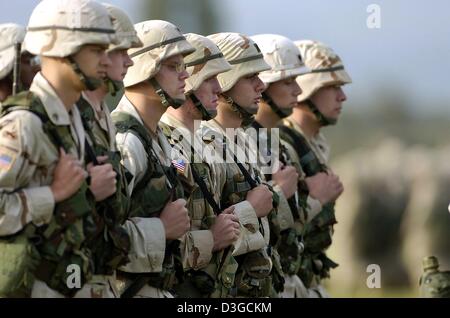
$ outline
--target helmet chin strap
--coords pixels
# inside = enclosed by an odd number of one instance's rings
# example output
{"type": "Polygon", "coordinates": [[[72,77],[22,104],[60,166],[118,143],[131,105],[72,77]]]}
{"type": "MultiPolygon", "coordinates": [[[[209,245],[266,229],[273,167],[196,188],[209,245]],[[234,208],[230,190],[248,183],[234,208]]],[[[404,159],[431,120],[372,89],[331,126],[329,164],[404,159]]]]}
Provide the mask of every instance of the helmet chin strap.
{"type": "Polygon", "coordinates": [[[332,119],[327,117],[322,114],[314,103],[309,99],[308,99],[304,101],[306,104],[316,117],[319,122],[322,126],[335,125],[337,121],[336,119],[332,119]]]}
{"type": "Polygon", "coordinates": [[[208,121],[209,120],[213,119],[216,115],[217,113],[206,109],[201,102],[195,95],[196,94],[192,93],[187,96],[192,100],[192,101],[194,105],[200,112],[202,116],[202,120],[208,121]]]}
{"type": "Polygon", "coordinates": [[[171,106],[176,109],[180,107],[186,101],[183,99],[172,98],[160,85],[154,77],[148,80],[155,90],[156,94],[160,97],[161,102],[167,109],[170,105],[171,106]]]}
{"type": "Polygon", "coordinates": [[[234,112],[237,112],[242,120],[242,127],[246,127],[252,124],[254,121],[255,114],[253,114],[248,111],[241,106],[236,103],[232,98],[223,94],[221,94],[225,97],[226,101],[234,112]]]}
{"type": "Polygon", "coordinates": [[[71,66],[75,73],[79,76],[80,80],[85,86],[87,90],[91,91],[95,90],[100,87],[103,83],[103,80],[90,77],[87,76],[81,69],[78,64],[71,55],[70,57],[67,57],[69,62],[70,62],[71,66]]]}
{"type": "Polygon", "coordinates": [[[281,119],[285,118],[292,114],[292,109],[282,109],[274,102],[270,96],[264,92],[263,91],[262,96],[263,100],[267,103],[273,112],[281,119]]]}

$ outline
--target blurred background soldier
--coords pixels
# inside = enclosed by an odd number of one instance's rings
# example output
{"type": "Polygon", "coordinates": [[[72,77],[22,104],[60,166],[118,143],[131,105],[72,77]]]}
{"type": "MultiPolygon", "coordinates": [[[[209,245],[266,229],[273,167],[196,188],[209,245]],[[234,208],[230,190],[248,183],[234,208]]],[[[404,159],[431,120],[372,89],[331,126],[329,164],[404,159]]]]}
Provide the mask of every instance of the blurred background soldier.
{"type": "Polygon", "coordinates": [[[429,257],[425,257],[423,260],[423,274],[421,277],[419,282],[420,286],[421,296],[427,298],[450,298],[450,271],[439,271],[439,262],[437,258],[433,256],[429,257]]]}
{"type": "Polygon", "coordinates": [[[28,90],[35,75],[40,69],[39,60],[37,57],[24,50],[22,45],[25,35],[25,28],[19,25],[11,23],[0,24],[0,38],[2,39],[2,43],[0,46],[0,102],[4,100],[13,93],[13,87],[16,82],[16,93],[22,90],[28,90]],[[14,72],[16,72],[16,79],[15,77],[14,72]]]}
{"type": "MultiPolygon", "coordinates": [[[[408,159],[410,157],[408,149],[397,141],[387,138],[379,146],[365,151],[358,149],[348,153],[333,162],[333,170],[344,180],[346,190],[336,203],[336,211],[339,223],[333,237],[333,245],[327,253],[332,259],[336,259],[340,266],[336,268],[329,282],[330,289],[334,289],[343,292],[367,291],[366,279],[368,275],[367,268],[369,264],[378,264],[382,270],[381,285],[385,288],[400,287],[408,282],[405,267],[402,261],[402,244],[403,236],[401,226],[406,214],[406,210],[412,199],[411,190],[415,184],[411,177],[416,174],[422,174],[423,164],[423,156],[417,152],[413,162],[408,159]],[[411,164],[412,169],[407,168],[411,164]]],[[[413,233],[415,243],[414,250],[421,249],[417,241],[425,238],[419,234],[422,228],[414,228],[413,233]]],[[[413,284],[417,285],[417,278],[420,274],[420,256],[417,262],[417,270],[416,275],[413,279],[413,284]]],[[[421,204],[419,214],[426,213],[421,204]]],[[[422,177],[419,184],[423,183],[422,177]]]]}

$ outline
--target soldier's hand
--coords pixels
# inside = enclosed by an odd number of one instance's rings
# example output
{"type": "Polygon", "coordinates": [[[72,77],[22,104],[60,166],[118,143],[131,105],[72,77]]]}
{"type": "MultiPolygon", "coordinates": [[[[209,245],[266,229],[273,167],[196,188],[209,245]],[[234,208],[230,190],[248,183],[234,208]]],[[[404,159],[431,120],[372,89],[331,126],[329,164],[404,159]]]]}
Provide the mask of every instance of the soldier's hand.
{"type": "Polygon", "coordinates": [[[52,192],[56,203],[60,202],[70,197],[77,192],[87,175],[86,171],[83,168],[81,162],[74,157],[74,156],[70,154],[66,154],[62,147],[60,150],[58,162],[55,168],[53,176],[53,180],[50,186],[52,192]]]}
{"type": "Polygon", "coordinates": [[[299,174],[293,166],[282,166],[276,173],[272,174],[272,178],[276,185],[279,185],[281,188],[285,197],[288,198],[292,197],[297,190],[297,186],[299,174]]]}
{"type": "Polygon", "coordinates": [[[172,202],[167,203],[160,215],[161,220],[165,229],[166,237],[167,240],[172,240],[177,239],[184,235],[190,228],[190,220],[186,206],[186,200],[182,199],[177,200],[172,202]]]}
{"type": "Polygon", "coordinates": [[[344,189],[344,187],[338,176],[331,171],[330,170],[329,175],[332,180],[332,181],[335,185],[336,192],[336,196],[332,201],[338,200],[336,199],[343,193],[344,189]]]}
{"type": "Polygon", "coordinates": [[[307,183],[310,196],[320,201],[322,205],[335,201],[340,195],[343,191],[343,186],[338,177],[332,173],[328,174],[322,172],[315,175],[311,177],[305,178],[305,182],[307,183]]]}
{"type": "Polygon", "coordinates": [[[91,192],[93,193],[96,201],[101,201],[107,198],[116,192],[116,183],[117,181],[116,176],[117,174],[114,170],[111,164],[107,163],[103,163],[109,158],[106,156],[98,156],[97,161],[101,164],[95,166],[91,163],[87,165],[87,170],[91,178],[90,187],[91,192]]]}
{"type": "Polygon", "coordinates": [[[224,210],[215,220],[215,222],[210,229],[213,235],[214,243],[213,252],[217,251],[222,250],[230,245],[238,239],[240,234],[240,226],[238,218],[234,213],[234,208],[233,206],[224,210]]]}
{"type": "Polygon", "coordinates": [[[251,190],[247,193],[246,199],[252,205],[256,212],[257,217],[263,217],[268,215],[273,208],[273,194],[266,185],[260,185],[255,188],[251,190]]]}

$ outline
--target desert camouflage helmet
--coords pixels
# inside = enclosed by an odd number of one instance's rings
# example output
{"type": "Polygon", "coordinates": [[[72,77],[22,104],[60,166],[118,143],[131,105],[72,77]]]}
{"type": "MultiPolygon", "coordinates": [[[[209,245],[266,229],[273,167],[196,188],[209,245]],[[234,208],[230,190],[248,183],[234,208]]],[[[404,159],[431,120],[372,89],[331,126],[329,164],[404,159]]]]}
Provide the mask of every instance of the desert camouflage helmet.
{"type": "Polygon", "coordinates": [[[296,76],[306,72],[306,69],[301,57],[299,49],[296,46],[293,41],[281,35],[269,34],[261,34],[250,37],[257,44],[264,56],[264,60],[270,65],[271,69],[260,73],[259,77],[266,85],[277,81],[296,76]]]}
{"type": "Polygon", "coordinates": [[[148,20],[134,25],[138,36],[144,44],[142,48],[129,49],[129,53],[134,63],[129,69],[124,81],[125,87],[129,87],[154,77],[160,69],[161,62],[166,59],[178,54],[186,55],[195,51],[191,44],[189,44],[184,36],[178,28],[170,22],[159,20],[148,20]]]}
{"type": "Polygon", "coordinates": [[[118,50],[123,49],[138,48],[143,46],[143,44],[137,35],[136,31],[132,22],[128,15],[123,10],[116,6],[112,5],[108,3],[101,3],[107,10],[112,22],[113,27],[115,31],[116,39],[116,43],[109,46],[108,51],[118,50]]]}
{"type": "Polygon", "coordinates": [[[206,109],[205,109],[194,93],[201,85],[205,80],[231,69],[231,65],[227,62],[222,53],[214,42],[206,37],[193,33],[184,34],[188,42],[195,48],[195,52],[188,55],[184,58],[184,60],[189,77],[186,81],[186,95],[190,96],[195,105],[202,114],[204,120],[208,120],[215,116],[206,109]]]}
{"type": "Polygon", "coordinates": [[[254,114],[240,105],[239,105],[228,96],[226,94],[240,79],[246,76],[262,72],[270,69],[270,67],[265,61],[262,53],[259,48],[253,40],[247,36],[237,33],[222,32],[208,36],[219,48],[232,68],[228,71],[218,75],[218,79],[224,96],[233,111],[238,112],[241,118],[243,127],[248,125],[254,120],[254,114]]]}
{"type": "Polygon", "coordinates": [[[345,70],[342,62],[339,56],[329,47],[318,41],[304,40],[294,42],[299,49],[300,53],[305,64],[309,71],[297,77],[297,81],[303,92],[298,97],[298,101],[302,102],[308,99],[316,92],[323,87],[334,85],[344,85],[352,82],[351,78],[345,70]]]}
{"type": "Polygon", "coordinates": [[[25,49],[32,54],[51,57],[68,57],[78,52],[83,45],[92,44],[108,45],[116,40],[113,27],[107,11],[102,5],[96,2],[88,0],[42,0],[35,8],[30,17],[24,42],[25,49]]]}
{"type": "MultiPolygon", "coordinates": [[[[260,48],[264,56],[265,61],[271,66],[271,69],[260,73],[259,76],[266,86],[270,85],[272,83],[290,78],[294,78],[299,75],[306,72],[307,70],[301,58],[300,52],[296,45],[289,39],[281,35],[269,34],[259,34],[251,37],[260,48]]],[[[292,109],[281,109],[270,97],[267,93],[263,92],[262,94],[265,102],[269,105],[273,112],[281,118],[287,117],[292,113],[292,109]]]]}
{"type": "Polygon", "coordinates": [[[294,42],[299,49],[303,60],[309,71],[297,77],[297,82],[303,91],[297,98],[298,102],[305,103],[314,114],[319,122],[322,126],[333,125],[336,123],[336,119],[325,116],[313,102],[311,98],[318,90],[324,87],[347,84],[353,82],[345,70],[342,62],[339,56],[329,47],[318,41],[304,40],[294,42]]]}
{"type": "MultiPolygon", "coordinates": [[[[133,24],[131,20],[128,16],[125,11],[117,7],[107,3],[101,3],[107,10],[112,22],[113,27],[115,31],[116,37],[116,43],[109,46],[107,52],[112,52],[118,50],[127,50],[131,48],[139,48],[144,45],[138,37],[135,29],[133,24]]],[[[110,94],[114,97],[123,87],[123,81],[117,81],[108,77],[104,80],[110,94]]]]}
{"type": "Polygon", "coordinates": [[[89,77],[83,72],[78,64],[73,57],[84,45],[103,45],[108,46],[117,40],[115,34],[109,15],[105,7],[95,1],[85,0],[43,0],[34,9],[30,18],[24,42],[25,49],[32,54],[47,57],[60,57],[68,59],[74,71],[88,90],[94,90],[103,84],[101,79],[89,77]]]}
{"type": "Polygon", "coordinates": [[[5,24],[0,24],[0,37],[2,41],[0,45],[0,79],[4,78],[13,70],[16,53],[15,45],[23,42],[25,35],[25,28],[19,25],[11,23],[7,23],[5,24]]]}
{"type": "Polygon", "coordinates": [[[195,51],[195,48],[189,43],[181,32],[178,27],[169,22],[161,20],[150,20],[136,24],[135,27],[138,36],[143,43],[143,47],[138,49],[130,49],[128,53],[135,64],[129,68],[124,80],[124,87],[129,87],[145,81],[149,81],[159,96],[162,104],[167,107],[171,106],[175,108],[180,107],[186,99],[176,98],[168,95],[156,80],[155,76],[159,71],[161,66],[161,62],[173,56],[180,54],[184,56],[195,51]]]}
{"type": "Polygon", "coordinates": [[[208,36],[219,48],[228,62],[232,67],[230,70],[217,76],[223,92],[226,92],[232,88],[239,79],[248,75],[265,71],[270,70],[270,66],[265,61],[263,55],[258,47],[252,39],[244,35],[237,33],[219,33],[208,36]]]}
{"type": "Polygon", "coordinates": [[[190,77],[186,81],[186,92],[189,93],[198,89],[202,82],[211,77],[230,70],[232,66],[227,62],[222,53],[214,42],[206,37],[193,33],[189,33],[184,35],[188,42],[195,48],[195,52],[188,55],[183,59],[190,77]]]}

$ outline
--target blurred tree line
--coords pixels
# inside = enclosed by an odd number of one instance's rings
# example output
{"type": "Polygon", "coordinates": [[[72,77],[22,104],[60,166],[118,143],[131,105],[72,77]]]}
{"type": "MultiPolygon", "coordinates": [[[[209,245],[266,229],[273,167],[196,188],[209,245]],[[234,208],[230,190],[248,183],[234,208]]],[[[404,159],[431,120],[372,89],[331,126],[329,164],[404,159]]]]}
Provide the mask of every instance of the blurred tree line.
{"type": "MultiPolygon", "coordinates": [[[[323,129],[325,134],[332,146],[332,158],[357,148],[372,148],[379,144],[385,138],[392,137],[402,141],[407,147],[418,144],[431,147],[436,147],[450,143],[450,112],[428,112],[424,110],[418,112],[416,107],[407,100],[408,92],[404,90],[398,90],[395,85],[389,88],[380,88],[381,94],[375,93],[368,98],[352,100],[352,95],[348,96],[348,100],[344,105],[343,111],[337,126],[323,129]]],[[[423,105],[428,109],[446,109],[445,105],[437,105],[437,101],[430,100],[431,103],[436,103],[436,105],[423,105]]]]}
{"type": "Polygon", "coordinates": [[[218,0],[151,0],[149,1],[142,1],[140,5],[142,6],[139,12],[142,12],[142,19],[159,19],[166,20],[175,24],[185,33],[189,32],[196,33],[203,35],[207,35],[223,31],[222,26],[222,21],[221,16],[223,16],[222,12],[224,8],[218,0]]]}

